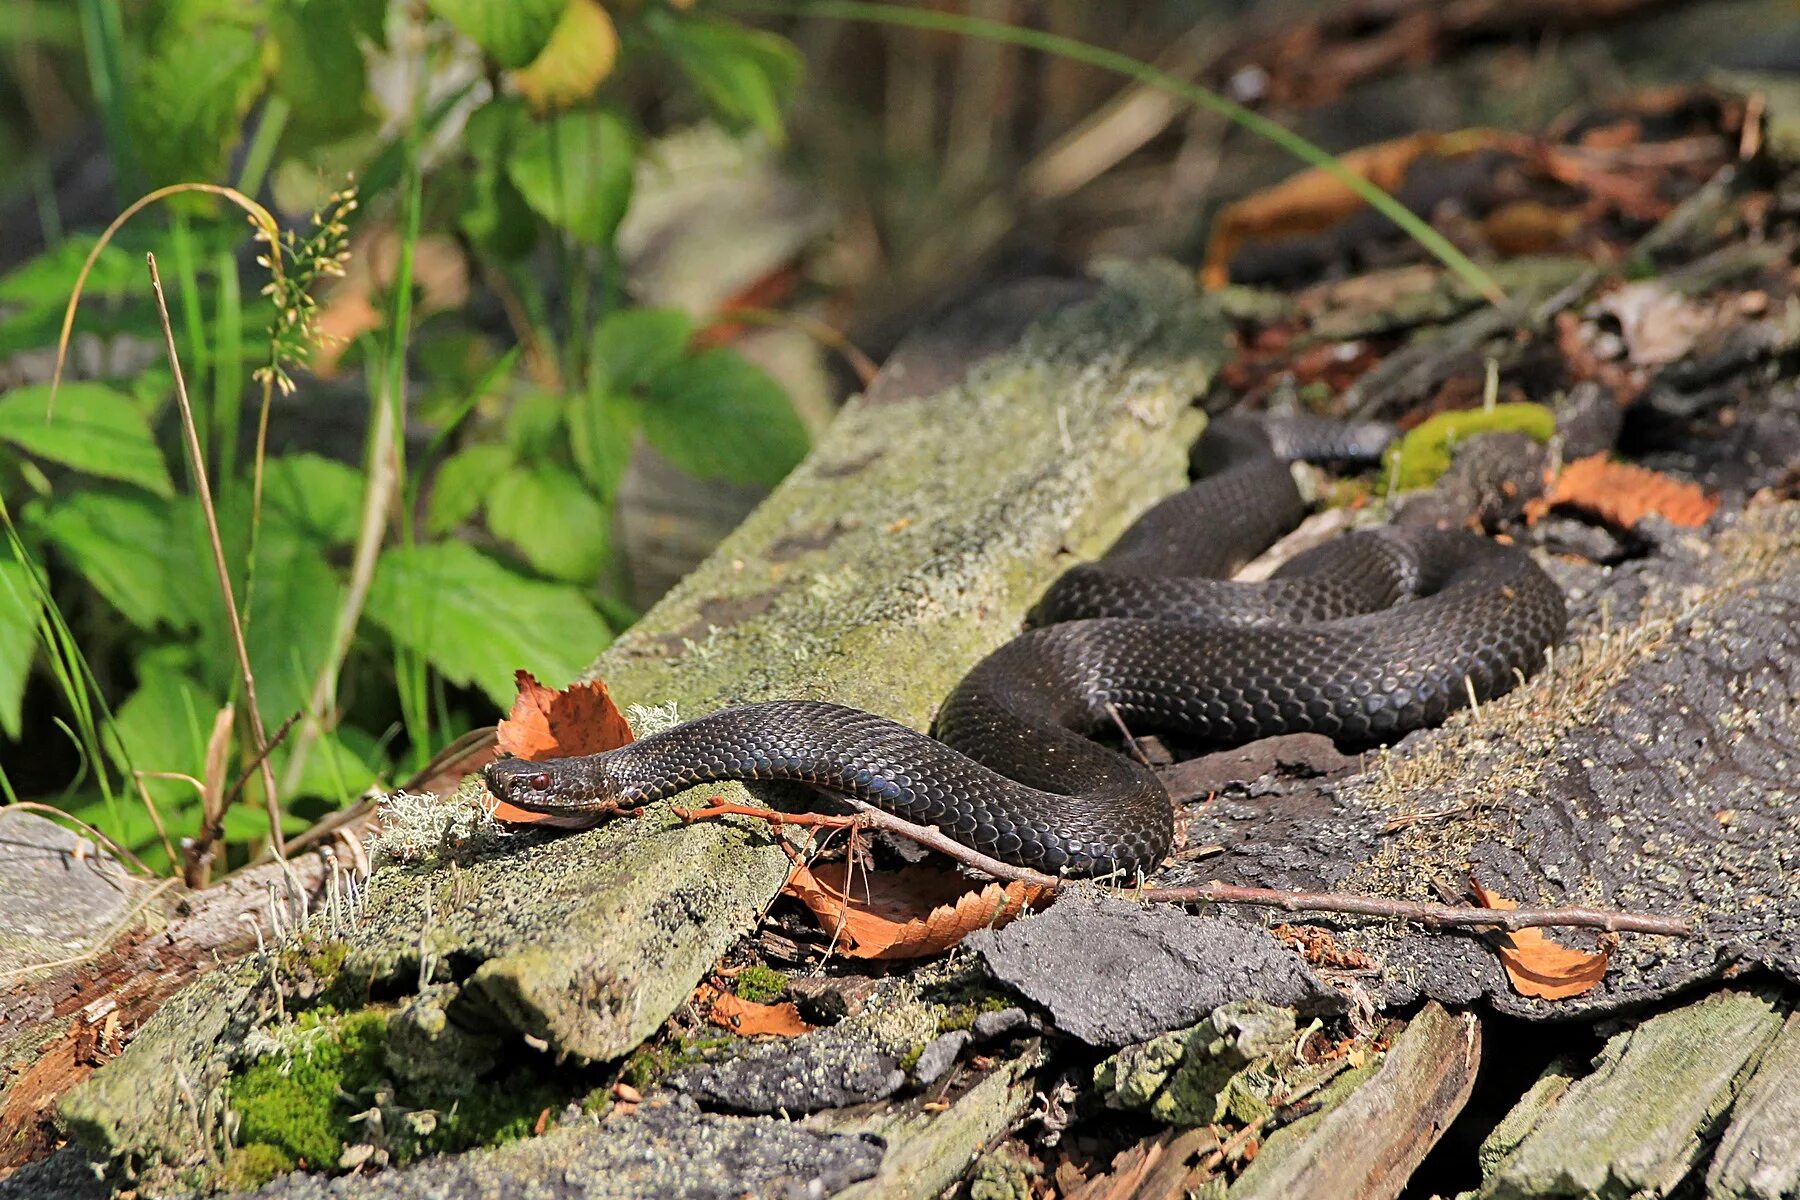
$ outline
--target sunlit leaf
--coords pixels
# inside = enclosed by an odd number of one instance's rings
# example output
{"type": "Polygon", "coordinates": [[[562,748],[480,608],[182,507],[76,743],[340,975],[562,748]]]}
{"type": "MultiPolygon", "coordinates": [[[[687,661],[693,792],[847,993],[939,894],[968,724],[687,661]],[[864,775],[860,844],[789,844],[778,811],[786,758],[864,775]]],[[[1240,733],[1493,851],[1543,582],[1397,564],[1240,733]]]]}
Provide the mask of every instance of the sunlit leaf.
{"type": "Polygon", "coordinates": [[[427,531],[434,535],[443,535],[471,518],[481,507],[494,483],[514,461],[513,451],[505,445],[479,444],[464,448],[444,460],[433,473],[425,520],[427,531]]]}
{"type": "Polygon", "coordinates": [[[576,466],[592,492],[609,500],[615,495],[635,447],[641,420],[641,406],[632,396],[607,390],[591,390],[571,399],[568,412],[569,448],[576,466]]]}
{"type": "Polygon", "coordinates": [[[493,533],[514,545],[537,571],[578,584],[593,581],[604,561],[610,544],[608,512],[573,472],[551,463],[517,464],[496,479],[487,499],[487,524],[493,533]]]}
{"type": "Polygon", "coordinates": [[[281,50],[273,81],[273,89],[290,103],[289,125],[321,140],[351,133],[367,122],[373,110],[367,95],[367,72],[356,24],[358,0],[286,0],[273,6],[270,16],[270,32],[281,50]]]}
{"type": "Polygon", "coordinates": [[[226,171],[229,152],[239,138],[251,105],[261,90],[275,46],[252,29],[227,20],[212,20],[182,29],[160,39],[138,61],[126,115],[136,151],[152,183],[159,185],[195,180],[218,180],[226,171]]]}
{"type": "MultiPolygon", "coordinates": [[[[139,656],[135,665],[137,688],[116,710],[106,738],[108,754],[122,773],[132,770],[180,773],[198,779],[204,769],[207,742],[221,699],[211,694],[185,670],[186,651],[166,646],[139,656]]],[[[167,822],[198,828],[197,815],[200,793],[189,783],[171,780],[146,780],[146,786],[167,822]]],[[[141,809],[133,788],[126,804],[141,809]]]]}
{"type": "Polygon", "coordinates": [[[316,454],[287,454],[267,461],[263,486],[263,520],[277,524],[323,547],[351,544],[358,530],[365,481],[361,472],[345,464],[316,454]]]}
{"type": "Polygon", "coordinates": [[[530,64],[515,73],[514,82],[533,108],[540,112],[565,107],[591,97],[611,72],[618,52],[618,36],[610,18],[598,0],[570,0],[544,48],[530,64]]]}
{"type": "Polygon", "coordinates": [[[611,639],[605,624],[576,587],[530,580],[461,542],[390,548],[382,557],[367,605],[367,615],[399,644],[423,655],[442,675],[456,684],[477,686],[499,706],[509,704],[514,691],[513,672],[521,667],[558,684],[577,675],[611,639]]]}
{"type": "Polygon", "coordinates": [[[458,218],[460,226],[477,246],[501,258],[516,258],[531,250],[541,226],[506,170],[507,154],[531,123],[524,105],[515,98],[500,97],[482,106],[470,115],[462,139],[473,170],[458,218]]]}
{"type": "Polygon", "coordinates": [[[800,78],[804,63],[797,49],[783,37],[725,20],[659,13],[649,22],[659,41],[725,123],[739,127],[754,127],[773,140],[783,137],[782,110],[800,78]]]}
{"type": "Polygon", "coordinates": [[[0,547],[0,728],[10,740],[18,740],[21,729],[23,695],[37,647],[36,629],[41,603],[28,565],[10,557],[10,551],[0,547]]]}
{"type": "Polygon", "coordinates": [[[194,626],[193,610],[176,594],[182,589],[204,587],[204,581],[176,578],[171,571],[172,525],[168,503],[142,494],[84,489],[52,502],[37,502],[27,506],[24,517],[75,568],[75,572],[133,625],[145,631],[160,626],[184,629],[194,626]]]}
{"type": "Polygon", "coordinates": [[[714,349],[684,359],[660,374],[651,385],[644,409],[644,431],[650,443],[680,468],[698,477],[766,484],[778,482],[806,454],[809,439],[784,390],[774,379],[730,350],[714,349]]]}
{"type": "Polygon", "coordinates": [[[676,309],[628,308],[613,311],[597,326],[591,344],[591,362],[594,375],[614,391],[628,391],[646,384],[681,359],[693,335],[693,323],[686,313],[676,309]]]}
{"type": "Polygon", "coordinates": [[[39,458],[91,475],[134,484],[162,497],[172,496],[173,486],[164,458],[138,405],[130,398],[99,383],[70,383],[61,388],[52,420],[46,421],[48,384],[17,388],[0,399],[0,438],[39,458]]]}
{"type": "Polygon", "coordinates": [[[305,706],[316,678],[330,652],[343,584],[325,557],[325,545],[276,527],[267,527],[257,542],[255,588],[246,636],[251,667],[257,681],[258,705],[265,723],[273,726],[305,706]]]}
{"type": "Polygon", "coordinates": [[[542,51],[569,0],[427,0],[430,9],[479,46],[487,55],[504,68],[515,69],[525,66],[542,51]]]}
{"type": "Polygon", "coordinates": [[[627,120],[611,109],[591,109],[566,113],[522,132],[507,163],[510,177],[530,207],[543,218],[585,244],[601,248],[610,244],[628,205],[632,187],[635,140],[627,120]]]}

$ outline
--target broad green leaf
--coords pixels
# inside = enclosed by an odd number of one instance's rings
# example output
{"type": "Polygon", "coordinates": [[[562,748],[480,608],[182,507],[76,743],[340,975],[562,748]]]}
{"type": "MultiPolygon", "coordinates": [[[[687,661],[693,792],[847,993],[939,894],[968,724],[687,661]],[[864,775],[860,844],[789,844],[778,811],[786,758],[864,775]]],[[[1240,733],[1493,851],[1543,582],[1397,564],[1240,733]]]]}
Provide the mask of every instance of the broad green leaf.
{"type": "Polygon", "coordinates": [[[565,107],[590,98],[613,69],[619,47],[618,36],[610,17],[598,0],[569,0],[557,25],[542,51],[525,67],[514,73],[514,83],[538,113],[565,107]]]}
{"type": "Polygon", "coordinates": [[[672,309],[624,308],[615,311],[604,318],[596,328],[591,344],[591,363],[596,380],[617,391],[628,391],[647,384],[682,358],[693,335],[693,322],[683,311],[672,309]]]}
{"type": "Polygon", "coordinates": [[[590,583],[596,578],[609,549],[609,513],[573,472],[552,463],[515,465],[496,480],[487,500],[487,524],[493,533],[514,545],[534,568],[547,575],[577,583],[590,583]]]}
{"type": "Polygon", "coordinates": [[[323,797],[333,802],[333,808],[351,803],[370,786],[387,767],[386,757],[376,739],[354,726],[344,725],[332,733],[322,735],[313,746],[295,789],[294,796],[312,796],[323,797]]]}
{"type": "Polygon", "coordinates": [[[474,168],[458,219],[462,228],[477,245],[501,258],[517,258],[527,253],[535,242],[541,226],[508,174],[506,164],[513,146],[530,126],[530,118],[523,104],[515,98],[496,98],[472,113],[463,132],[463,142],[474,168]]]}
{"type": "Polygon", "coordinates": [[[171,571],[172,525],[168,503],[145,495],[84,489],[53,501],[28,504],[24,516],[101,596],[140,630],[163,626],[184,629],[194,626],[193,611],[176,593],[177,587],[204,586],[205,581],[179,581],[171,571]]]}
{"type": "MultiPolygon", "coordinates": [[[[91,234],[74,235],[0,277],[0,302],[36,310],[53,310],[59,321],[88,254],[92,252],[98,237],[91,234]]],[[[143,290],[147,280],[143,259],[110,242],[99,254],[84,283],[83,306],[95,300],[116,299],[143,290]]]]}
{"type": "Polygon", "coordinates": [[[615,495],[635,447],[642,418],[639,404],[632,396],[606,390],[590,390],[587,394],[572,396],[568,413],[569,447],[576,466],[592,491],[608,501],[615,495]]]}
{"type": "Polygon", "coordinates": [[[10,557],[10,552],[0,547],[0,729],[8,739],[16,741],[21,733],[23,695],[37,647],[37,623],[41,609],[41,601],[33,581],[29,565],[10,557]]]}
{"type": "Polygon", "coordinates": [[[21,387],[0,398],[0,438],[37,457],[89,474],[133,484],[164,498],[174,494],[167,467],[146,420],[136,403],[129,397],[98,383],[71,383],[60,388],[52,421],[44,420],[49,392],[48,384],[21,387]]]}
{"type": "Polygon", "coordinates": [[[555,454],[561,446],[564,417],[564,401],[560,396],[545,392],[533,392],[514,398],[506,417],[505,428],[508,444],[517,458],[522,461],[536,461],[555,454]]]}
{"type": "Polygon", "coordinates": [[[810,441],[783,388],[770,376],[730,350],[714,349],[686,358],[660,374],[652,384],[644,408],[644,430],[649,443],[680,468],[700,478],[773,485],[804,457],[810,441]]]}
{"type": "Polygon", "coordinates": [[[517,69],[531,62],[545,47],[569,0],[428,0],[428,7],[476,44],[502,68],[517,69]]]}
{"type": "Polygon", "coordinates": [[[203,22],[161,39],[138,61],[127,119],[140,160],[153,185],[199,180],[215,181],[225,174],[229,152],[238,139],[251,105],[261,90],[275,50],[255,30],[225,19],[203,22]]]}
{"type": "Polygon", "coordinates": [[[527,203],[543,218],[585,244],[603,248],[609,246],[628,205],[632,187],[635,140],[626,119],[610,108],[573,111],[525,129],[508,159],[508,174],[527,203]]]}
{"type": "MultiPolygon", "coordinates": [[[[100,796],[84,796],[58,803],[71,816],[99,830],[114,841],[135,853],[152,870],[166,875],[175,869],[162,851],[156,828],[134,787],[110,805],[100,796]]],[[[182,840],[198,834],[201,813],[196,794],[188,785],[152,781],[151,785],[165,796],[157,805],[167,834],[179,850],[182,840]],[[173,793],[180,786],[197,798],[195,803],[184,805],[173,793]]]]}
{"type": "Polygon", "coordinates": [[[331,647],[342,587],[337,573],[325,559],[325,546],[279,528],[266,528],[257,543],[255,584],[246,636],[251,668],[257,681],[258,705],[266,725],[272,726],[303,708],[331,647]]]}
{"type": "Polygon", "coordinates": [[[270,32],[281,51],[273,80],[274,91],[289,101],[291,128],[320,141],[351,134],[369,121],[372,111],[367,94],[367,72],[356,25],[358,5],[351,0],[281,0],[271,11],[270,32]]]}
{"type": "Polygon", "coordinates": [[[288,454],[269,460],[264,470],[263,521],[277,523],[323,548],[353,543],[358,530],[365,483],[361,472],[347,465],[312,453],[288,454]]]}
{"type": "Polygon", "coordinates": [[[797,49],[785,39],[772,33],[750,29],[731,21],[695,16],[678,16],[658,11],[648,23],[659,41],[727,125],[756,128],[772,140],[779,141],[783,136],[782,111],[802,73],[803,61],[797,49]]]}
{"type": "Polygon", "coordinates": [[[467,447],[445,459],[433,474],[425,520],[427,532],[441,536],[469,519],[480,509],[496,480],[515,461],[511,449],[505,445],[482,444],[467,447]]]}
{"type": "Polygon", "coordinates": [[[397,643],[423,655],[444,677],[459,685],[480,687],[499,707],[509,705],[514,692],[513,671],[524,667],[552,687],[574,678],[610,640],[608,628],[576,587],[528,579],[462,542],[392,547],[382,557],[368,600],[367,615],[397,643]]]}
{"type": "MultiPolygon", "coordinates": [[[[131,770],[183,773],[197,779],[204,773],[206,745],[221,702],[180,667],[186,652],[174,647],[164,647],[139,656],[136,665],[138,687],[116,711],[107,739],[107,751],[129,784],[131,770]]],[[[146,785],[173,837],[178,824],[185,832],[197,828],[199,796],[193,785],[177,780],[146,780],[146,785]]],[[[126,806],[141,809],[141,802],[127,801],[126,806]]],[[[135,786],[128,786],[128,796],[136,797],[135,786]]]]}
{"type": "MultiPolygon", "coordinates": [[[[112,335],[121,333],[147,339],[160,337],[160,327],[155,310],[147,300],[132,300],[116,305],[94,305],[84,294],[84,301],[78,312],[73,329],[76,334],[112,335]]],[[[0,359],[25,350],[54,348],[57,344],[63,318],[63,305],[58,305],[26,310],[0,321],[0,359]]]]}
{"type": "MultiPolygon", "coordinates": [[[[260,803],[249,803],[240,801],[225,810],[221,825],[223,840],[229,843],[256,843],[268,838],[269,821],[266,808],[260,803]]],[[[280,813],[280,822],[284,835],[294,835],[305,831],[311,823],[304,818],[285,810],[280,813]]],[[[319,753],[319,747],[315,746],[314,753],[319,753]]]]}

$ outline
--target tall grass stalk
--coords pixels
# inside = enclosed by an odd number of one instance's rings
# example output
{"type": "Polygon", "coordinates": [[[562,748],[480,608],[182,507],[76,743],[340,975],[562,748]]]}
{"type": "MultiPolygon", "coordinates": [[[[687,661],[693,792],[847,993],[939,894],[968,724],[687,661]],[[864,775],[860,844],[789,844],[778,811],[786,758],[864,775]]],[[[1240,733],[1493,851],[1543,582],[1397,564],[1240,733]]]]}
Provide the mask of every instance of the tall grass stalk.
{"type": "Polygon", "coordinates": [[[1437,231],[1381,188],[1344,166],[1336,157],[1276,122],[1203,87],[1181,79],[1131,57],[1072,38],[994,20],[945,13],[928,8],[850,0],[729,0],[729,6],[745,13],[868,22],[992,40],[1070,59],[1124,76],[1168,92],[1219,115],[1333,177],[1398,226],[1474,290],[1497,305],[1505,302],[1505,295],[1492,278],[1437,231]]]}

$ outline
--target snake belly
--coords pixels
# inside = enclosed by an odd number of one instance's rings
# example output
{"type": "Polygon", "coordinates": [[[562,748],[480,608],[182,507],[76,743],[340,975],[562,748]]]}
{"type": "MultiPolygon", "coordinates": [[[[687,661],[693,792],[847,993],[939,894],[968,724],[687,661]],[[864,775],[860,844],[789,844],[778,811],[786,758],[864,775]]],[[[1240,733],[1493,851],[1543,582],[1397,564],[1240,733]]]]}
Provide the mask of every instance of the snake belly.
{"type": "Polygon", "coordinates": [[[1211,425],[1194,456],[1206,473],[1196,484],[1146,511],[1103,558],[1065,573],[1033,611],[1034,627],[989,655],[960,682],[941,708],[931,737],[874,714],[828,702],[783,699],[721,710],[604,754],[546,761],[499,760],[486,770],[494,794],[533,811],[566,812],[641,805],[705,783],[729,779],[802,781],[862,800],[1014,865],[1074,876],[1148,873],[1168,854],[1174,832],[1169,798],[1151,769],[1097,740],[1119,728],[1172,734],[1201,747],[1222,747],[1281,733],[1314,731],[1348,744],[1372,744],[1439,721],[1470,700],[1497,697],[1539,666],[1567,623],[1561,590],[1525,553],[1464,531],[1389,527],[1350,534],[1296,557],[1264,583],[1238,583],[1224,578],[1294,525],[1305,510],[1288,468],[1258,424],[1221,419],[1211,425]]]}

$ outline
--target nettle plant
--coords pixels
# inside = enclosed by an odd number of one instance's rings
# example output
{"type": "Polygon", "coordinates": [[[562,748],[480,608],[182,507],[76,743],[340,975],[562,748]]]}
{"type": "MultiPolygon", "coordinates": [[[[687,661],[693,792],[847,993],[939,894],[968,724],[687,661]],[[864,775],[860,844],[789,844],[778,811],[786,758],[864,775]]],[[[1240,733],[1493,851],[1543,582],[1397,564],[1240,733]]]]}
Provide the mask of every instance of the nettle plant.
{"type": "Polygon", "coordinates": [[[23,386],[0,398],[0,733],[12,744],[0,789],[40,791],[162,870],[218,842],[239,862],[270,838],[265,793],[234,637],[241,628],[262,725],[271,733],[298,717],[269,758],[283,825],[291,833],[395,770],[492,714],[477,698],[506,702],[520,666],[548,679],[574,676],[633,614],[619,597],[610,528],[621,478],[640,438],[699,478],[774,483],[804,455],[808,438],[779,384],[729,349],[698,346],[689,316],[630,304],[615,239],[652,136],[637,113],[672,123],[709,118],[746,135],[778,140],[800,59],[787,41],[683,4],[643,0],[261,0],[96,0],[82,6],[86,64],[123,191],[170,190],[116,233],[71,236],[0,280],[0,360],[55,346],[78,278],[72,382],[23,386]],[[380,261],[363,278],[370,318],[330,353],[363,427],[361,461],[294,448],[335,418],[307,414],[321,385],[299,369],[318,341],[319,284],[350,254],[380,261]],[[143,266],[146,250],[159,258],[235,609],[228,609],[143,266]],[[320,213],[272,246],[245,237],[240,212],[265,185],[348,175],[357,191],[319,197],[320,213]],[[425,312],[418,255],[435,241],[504,295],[507,331],[484,327],[458,303],[425,312]],[[221,178],[236,169],[228,202],[169,185],[221,178]]]}

